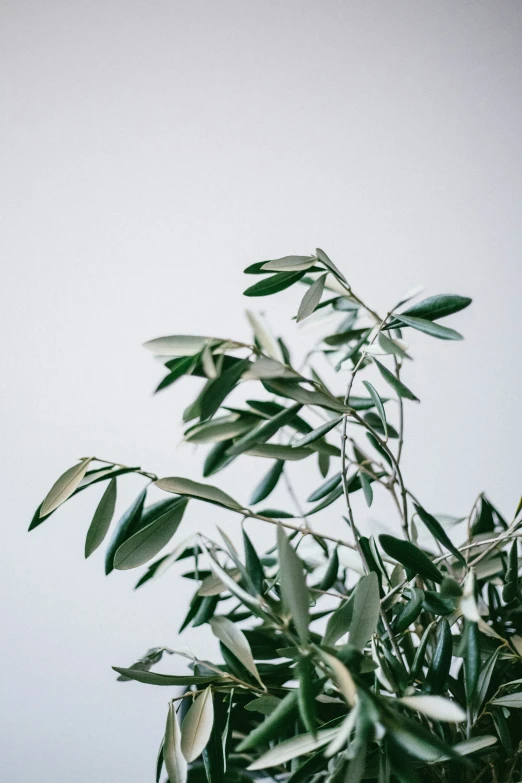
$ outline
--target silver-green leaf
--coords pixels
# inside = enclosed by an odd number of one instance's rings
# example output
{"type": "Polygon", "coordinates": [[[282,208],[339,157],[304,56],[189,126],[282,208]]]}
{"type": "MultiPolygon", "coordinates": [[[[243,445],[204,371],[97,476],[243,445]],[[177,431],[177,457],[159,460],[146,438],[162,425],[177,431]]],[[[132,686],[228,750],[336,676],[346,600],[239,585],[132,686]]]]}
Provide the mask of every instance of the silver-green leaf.
{"type": "Polygon", "coordinates": [[[114,567],[119,570],[127,570],[143,565],[163,549],[176,532],[183,517],[184,512],[188,502],[188,498],[181,498],[166,508],[164,512],[148,525],[140,530],[125,541],[117,550],[114,557],[114,567]]]}
{"type": "Polygon", "coordinates": [[[109,483],[97,507],[87,533],[85,545],[85,557],[88,558],[100,545],[103,541],[108,531],[114,513],[117,495],[117,487],[116,480],[114,477],[109,483]]]}
{"type": "Polygon", "coordinates": [[[303,643],[308,642],[309,608],[309,595],[303,565],[300,559],[293,548],[282,526],[278,524],[278,532],[279,574],[283,606],[292,617],[299,636],[303,643]]]}
{"type": "Polygon", "coordinates": [[[168,712],[163,750],[164,763],[169,777],[169,783],[186,783],[187,777],[187,762],[181,750],[181,735],[174,705],[171,701],[169,705],[168,712]]]}
{"type": "Polygon", "coordinates": [[[184,719],[181,730],[181,750],[187,762],[192,762],[201,754],[208,743],[211,733],[214,720],[214,712],[211,686],[208,686],[194,701],[184,719]]]}
{"type": "Polygon", "coordinates": [[[82,481],[93,458],[85,458],[78,464],[70,468],[61,475],[50,489],[42,504],[40,511],[40,517],[43,517],[51,513],[67,500],[76,490],[82,481]]]}
{"type": "Polygon", "coordinates": [[[307,291],[304,296],[299,307],[296,319],[297,323],[301,322],[313,313],[321,299],[323,292],[327,275],[325,274],[316,279],[307,291]]]}
{"type": "Polygon", "coordinates": [[[234,622],[223,616],[215,616],[209,621],[214,634],[235,656],[256,679],[263,688],[264,686],[255,663],[249,643],[245,635],[234,622]]]}

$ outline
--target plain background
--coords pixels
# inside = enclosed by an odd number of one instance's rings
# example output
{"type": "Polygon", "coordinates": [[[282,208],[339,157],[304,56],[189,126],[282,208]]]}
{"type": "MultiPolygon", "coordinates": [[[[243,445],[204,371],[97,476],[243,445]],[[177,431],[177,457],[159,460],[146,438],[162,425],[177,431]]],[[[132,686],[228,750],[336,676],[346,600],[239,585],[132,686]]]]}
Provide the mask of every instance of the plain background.
{"type": "MultiPolygon", "coordinates": [[[[29,536],[25,533],[32,513],[55,478],[79,457],[90,454],[144,467],[164,475],[199,476],[200,455],[180,444],[179,409],[195,388],[186,385],[152,399],[161,370],[140,346],[146,339],[179,331],[249,337],[242,309],[248,304],[273,311],[276,323],[291,338],[298,293],[293,289],[271,300],[244,301],[242,268],[255,261],[324,247],[360,293],[382,309],[415,284],[425,284],[427,293],[458,292],[474,297],[473,307],[452,320],[467,341],[451,345],[420,336],[412,341],[417,360],[406,377],[423,402],[409,407],[404,465],[408,480],[431,510],[463,514],[483,488],[506,515],[513,514],[520,492],[520,260],[522,9],[520,1],[253,2],[23,2],[1,3],[2,339],[2,524],[1,565],[2,643],[1,778],[25,783],[141,782],[151,780],[168,697],[164,689],[115,683],[110,664],[128,665],[152,644],[190,644],[201,653],[209,643],[201,629],[175,639],[189,589],[174,572],[133,594],[136,573],[104,575],[101,554],[83,562],[83,539],[99,492],[86,493],[29,536]]],[[[219,511],[192,504],[185,528],[238,523],[219,511]]],[[[223,474],[223,484],[244,499],[255,481],[251,463],[237,473],[223,474]]],[[[133,498],[143,482],[122,482],[119,509],[133,498]]],[[[378,505],[370,514],[360,505],[360,513],[386,527],[395,524],[378,505]]],[[[304,328],[298,338],[304,346],[314,333],[304,328]]],[[[323,524],[343,525],[332,511],[323,524]]]]}

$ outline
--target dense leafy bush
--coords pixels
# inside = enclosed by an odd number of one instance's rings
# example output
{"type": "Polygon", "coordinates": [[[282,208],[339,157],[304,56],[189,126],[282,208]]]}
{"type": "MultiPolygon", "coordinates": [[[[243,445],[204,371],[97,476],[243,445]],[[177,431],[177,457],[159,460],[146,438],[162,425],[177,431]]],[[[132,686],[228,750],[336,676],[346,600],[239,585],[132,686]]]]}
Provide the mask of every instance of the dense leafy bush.
{"type": "Polygon", "coordinates": [[[241,486],[238,500],[209,483],[178,476],[159,478],[153,473],[93,458],[83,459],[59,478],[36,513],[30,527],[35,529],[71,497],[102,481],[106,487],[87,533],[86,557],[102,544],[114,515],[118,477],[137,472],[149,482],[115,527],[106,550],[106,572],[149,565],[137,585],[159,578],[173,563],[183,564],[196,589],[181,628],[207,624],[221,646],[219,660],[191,659],[184,675],[161,674],[152,669],[165,656],[183,654],[165,647],[153,648],[130,668],[115,668],[121,678],[174,689],[156,769],[158,782],[166,772],[172,783],[269,779],[288,782],[453,781],[516,783],[520,778],[522,683],[522,621],[518,573],[519,508],[507,521],[484,494],[479,495],[465,520],[435,514],[413,493],[401,471],[405,408],[418,400],[404,378],[410,357],[403,339],[413,330],[450,342],[462,337],[439,321],[469,306],[469,298],[440,294],[411,305],[407,296],[382,317],[361,301],[324,251],[311,256],[293,256],[252,265],[244,271],[256,280],[244,293],[251,297],[271,295],[298,283],[306,287],[296,321],[313,315],[322,338],[297,369],[283,340],[274,338],[262,320],[250,312],[253,344],[213,337],[173,336],[152,340],[146,347],[163,360],[167,373],[157,389],[166,389],[185,375],[201,379],[196,399],[183,413],[188,443],[209,444],[202,475],[212,478],[235,460],[255,457],[263,473],[246,506],[241,486]],[[243,526],[242,541],[221,531],[216,541],[202,535],[181,536],[187,503],[215,504],[227,510],[243,526]],[[398,521],[394,534],[363,535],[351,506],[357,491],[371,507],[375,491],[388,495],[398,521]],[[290,480],[288,462],[317,460],[319,486],[301,501],[290,480]],[[338,521],[339,536],[321,534],[313,516],[325,509],[338,521]],[[287,488],[288,504],[284,511],[263,506],[279,482],[287,488]],[[267,524],[268,551],[257,551],[252,530],[267,524]],[[159,502],[145,503],[153,486],[167,494],[159,502]],[[159,555],[175,535],[174,551],[159,555]],[[334,385],[344,378],[342,394],[334,385]]]}

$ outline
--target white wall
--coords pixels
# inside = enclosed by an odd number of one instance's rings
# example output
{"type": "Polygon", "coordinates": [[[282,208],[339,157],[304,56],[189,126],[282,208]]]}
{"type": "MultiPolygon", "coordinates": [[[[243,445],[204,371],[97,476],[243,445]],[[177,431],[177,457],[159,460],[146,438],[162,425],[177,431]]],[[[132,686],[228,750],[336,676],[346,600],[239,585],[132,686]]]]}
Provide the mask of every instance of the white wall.
{"type": "MultiPolygon", "coordinates": [[[[422,399],[422,406],[409,406],[404,471],[430,509],[464,514],[481,488],[509,515],[519,499],[520,259],[522,8],[519,2],[349,2],[114,2],[17,2],[1,3],[2,253],[1,326],[3,529],[0,569],[3,637],[1,779],[47,783],[151,780],[168,695],[161,689],[115,684],[110,664],[126,665],[150,645],[175,642],[186,590],[173,574],[134,595],[135,574],[113,574],[105,580],[100,555],[83,563],[83,538],[96,498],[85,495],[29,536],[25,532],[33,510],[59,472],[87,453],[144,466],[159,473],[198,476],[198,457],[187,447],[179,448],[178,409],[189,392],[186,386],[150,399],[160,371],[140,346],[147,338],[180,331],[246,336],[242,268],[255,260],[324,247],[360,292],[381,308],[413,285],[424,282],[428,293],[457,292],[474,296],[474,306],[453,320],[468,339],[450,345],[420,336],[413,341],[417,359],[406,379],[422,399]]],[[[297,291],[259,302],[292,335],[297,291]]],[[[221,512],[193,504],[186,525],[237,524],[221,512]]],[[[244,497],[254,480],[251,466],[224,479],[244,497]]],[[[119,500],[123,508],[142,484],[130,478],[119,500]]],[[[206,646],[204,631],[186,636],[195,649],[206,646]]],[[[324,524],[340,525],[330,514],[324,524]]]]}

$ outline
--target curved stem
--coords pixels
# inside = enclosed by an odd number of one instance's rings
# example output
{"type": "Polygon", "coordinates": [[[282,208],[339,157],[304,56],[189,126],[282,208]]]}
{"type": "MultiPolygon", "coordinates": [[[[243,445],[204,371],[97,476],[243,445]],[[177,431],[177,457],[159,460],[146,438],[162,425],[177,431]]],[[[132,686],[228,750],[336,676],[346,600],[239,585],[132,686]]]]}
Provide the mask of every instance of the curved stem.
{"type": "Polygon", "coordinates": [[[402,503],[402,512],[403,530],[407,539],[410,540],[408,521],[407,492],[399,465],[395,456],[386,443],[379,435],[372,426],[355,411],[352,411],[351,415],[355,419],[370,432],[389,456],[397,475],[398,480],[401,493],[402,503]]]}

